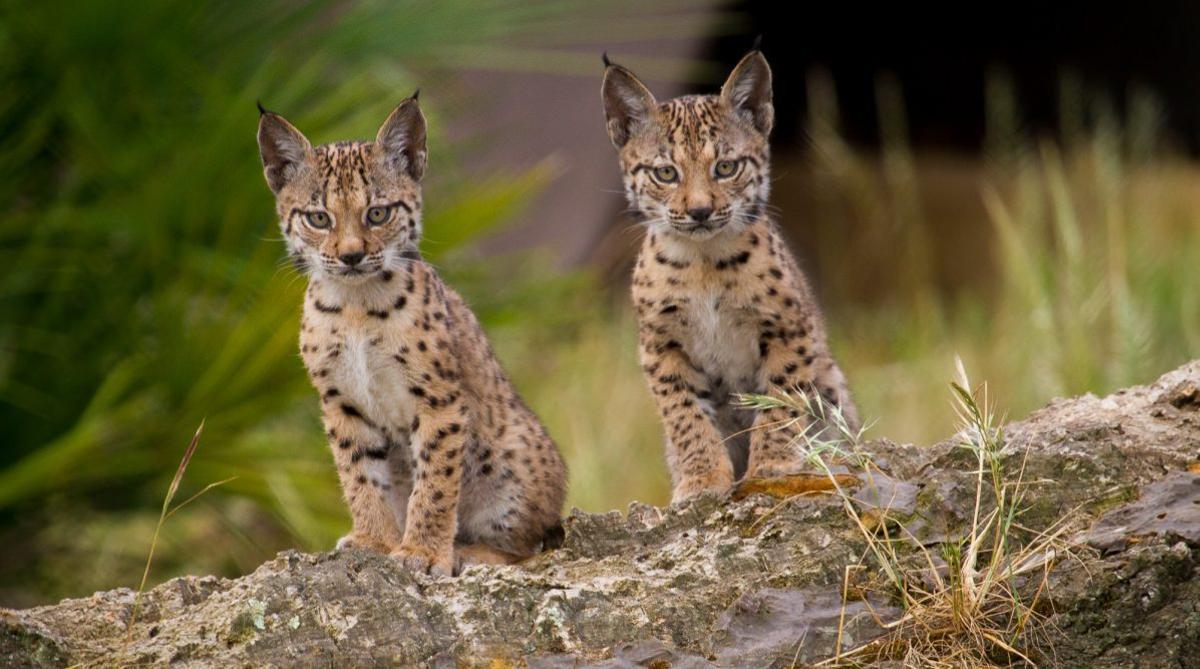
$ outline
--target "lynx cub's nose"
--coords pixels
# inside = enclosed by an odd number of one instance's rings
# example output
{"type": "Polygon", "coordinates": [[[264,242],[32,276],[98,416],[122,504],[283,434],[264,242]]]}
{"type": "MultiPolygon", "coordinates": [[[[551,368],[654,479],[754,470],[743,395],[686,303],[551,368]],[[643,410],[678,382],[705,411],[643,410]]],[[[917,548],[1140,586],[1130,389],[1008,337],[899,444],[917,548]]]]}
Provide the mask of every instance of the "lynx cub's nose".
{"type": "Polygon", "coordinates": [[[360,263],[365,256],[364,252],[358,251],[360,252],[353,252],[341,254],[339,258],[343,263],[349,266],[354,266],[360,263]]]}
{"type": "Polygon", "coordinates": [[[713,211],[712,207],[702,207],[698,208],[694,208],[688,209],[688,214],[695,222],[700,223],[706,222],[710,217],[713,211]]]}

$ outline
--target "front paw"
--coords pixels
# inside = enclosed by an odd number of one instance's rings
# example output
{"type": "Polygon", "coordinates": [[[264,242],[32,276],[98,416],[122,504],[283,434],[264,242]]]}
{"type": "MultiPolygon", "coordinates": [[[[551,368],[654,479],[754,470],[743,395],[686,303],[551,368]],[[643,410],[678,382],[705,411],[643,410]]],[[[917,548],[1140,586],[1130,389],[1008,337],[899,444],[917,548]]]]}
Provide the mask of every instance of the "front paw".
{"type": "Polygon", "coordinates": [[[454,555],[452,547],[448,550],[440,551],[414,544],[404,543],[391,552],[391,556],[396,559],[407,569],[420,573],[426,573],[436,576],[449,576],[453,574],[454,560],[454,555]]]}
{"type": "Polygon", "coordinates": [[[337,550],[348,549],[356,549],[385,554],[391,553],[391,548],[387,543],[382,540],[372,536],[358,532],[352,532],[338,539],[336,546],[337,550]]]}
{"type": "Polygon", "coordinates": [[[715,469],[703,475],[684,477],[674,486],[671,503],[675,504],[692,498],[705,492],[725,493],[733,484],[733,476],[731,471],[723,469],[715,469]]]}

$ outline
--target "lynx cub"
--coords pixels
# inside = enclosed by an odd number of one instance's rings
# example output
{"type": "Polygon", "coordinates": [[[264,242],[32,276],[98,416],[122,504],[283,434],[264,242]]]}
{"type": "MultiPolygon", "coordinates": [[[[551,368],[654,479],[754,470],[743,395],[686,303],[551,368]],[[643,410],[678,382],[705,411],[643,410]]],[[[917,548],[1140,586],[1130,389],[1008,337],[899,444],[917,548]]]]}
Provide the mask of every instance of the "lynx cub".
{"type": "Polygon", "coordinates": [[[510,563],[537,551],[547,532],[557,526],[565,488],[566,468],[552,440],[509,382],[471,310],[417,253],[421,229],[421,180],[426,166],[425,123],[415,95],[394,109],[373,142],[339,142],[315,147],[283,117],[261,109],[258,139],[266,179],[277,200],[276,208],[290,255],[310,276],[301,321],[300,350],[312,382],[320,395],[324,424],[353,522],[353,531],[338,544],[390,553],[411,569],[449,576],[463,562],[510,563]]]}
{"type": "Polygon", "coordinates": [[[843,374],[829,352],[821,316],[808,285],[767,210],[769,182],[769,135],[773,122],[771,73],[764,56],[756,49],[741,59],[717,96],[683,96],[660,103],[630,70],[606,60],[603,96],[609,136],[618,151],[628,201],[644,217],[647,231],[634,271],[632,292],[638,317],[640,358],[664,423],[667,461],[673,480],[674,502],[707,490],[724,490],[740,475],[771,476],[794,472],[802,464],[790,442],[803,422],[787,429],[771,429],[796,417],[781,409],[754,413],[731,406],[731,395],[798,387],[841,407],[851,424],[858,421],[843,374]]]}

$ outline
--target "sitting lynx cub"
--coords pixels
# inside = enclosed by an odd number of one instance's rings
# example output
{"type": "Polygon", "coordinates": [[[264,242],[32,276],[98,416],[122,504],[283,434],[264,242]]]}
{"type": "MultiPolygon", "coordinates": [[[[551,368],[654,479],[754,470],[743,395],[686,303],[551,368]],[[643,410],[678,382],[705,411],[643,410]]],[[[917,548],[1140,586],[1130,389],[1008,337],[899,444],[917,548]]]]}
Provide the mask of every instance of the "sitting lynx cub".
{"type": "Polygon", "coordinates": [[[537,552],[547,532],[558,525],[566,480],[565,466],[552,440],[509,382],[471,310],[418,254],[422,211],[420,182],[426,166],[425,123],[415,95],[394,109],[373,142],[343,142],[314,146],[283,117],[261,109],[258,138],[266,179],[277,200],[276,208],[290,255],[310,276],[301,323],[300,348],[305,366],[320,396],[325,428],[353,521],[353,531],[338,544],[390,553],[412,569],[447,576],[466,562],[510,563],[537,552]]]}
{"type": "Polygon", "coordinates": [[[717,96],[683,96],[660,103],[629,69],[607,62],[603,91],[608,133],[618,151],[628,201],[645,219],[647,231],[634,271],[632,292],[638,317],[640,358],[666,428],[668,465],[673,479],[674,502],[707,490],[725,490],[739,475],[772,476],[795,472],[803,464],[791,441],[805,427],[803,417],[780,408],[754,413],[731,406],[734,393],[764,393],[773,388],[800,388],[841,408],[850,424],[858,423],[842,372],[828,350],[822,319],[816,303],[776,224],[768,217],[769,163],[768,137],[773,123],[771,72],[757,48],[740,61],[717,96]]]}

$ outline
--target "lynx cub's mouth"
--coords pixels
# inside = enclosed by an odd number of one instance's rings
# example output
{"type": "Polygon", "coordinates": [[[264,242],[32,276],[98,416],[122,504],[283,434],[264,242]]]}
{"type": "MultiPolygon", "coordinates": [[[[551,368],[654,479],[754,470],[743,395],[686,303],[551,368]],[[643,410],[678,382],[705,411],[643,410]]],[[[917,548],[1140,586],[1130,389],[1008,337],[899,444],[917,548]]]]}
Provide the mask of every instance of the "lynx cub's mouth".
{"type": "Polygon", "coordinates": [[[713,236],[727,227],[728,219],[718,221],[711,221],[703,223],[672,223],[671,226],[675,231],[696,238],[705,239],[713,236]]]}
{"type": "Polygon", "coordinates": [[[382,271],[382,266],[373,268],[360,268],[356,267],[348,268],[342,268],[336,271],[334,275],[344,280],[350,279],[352,283],[359,283],[382,271]]]}

